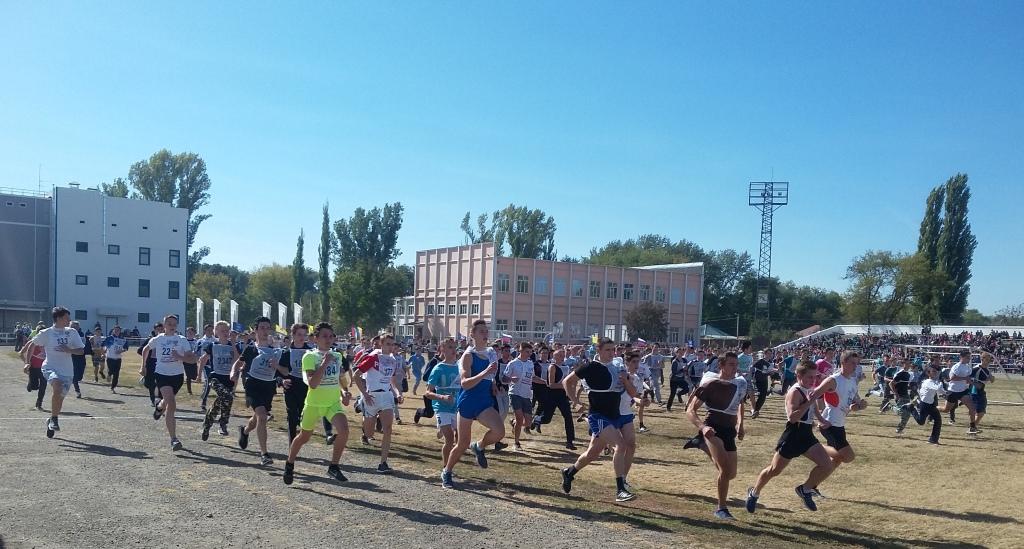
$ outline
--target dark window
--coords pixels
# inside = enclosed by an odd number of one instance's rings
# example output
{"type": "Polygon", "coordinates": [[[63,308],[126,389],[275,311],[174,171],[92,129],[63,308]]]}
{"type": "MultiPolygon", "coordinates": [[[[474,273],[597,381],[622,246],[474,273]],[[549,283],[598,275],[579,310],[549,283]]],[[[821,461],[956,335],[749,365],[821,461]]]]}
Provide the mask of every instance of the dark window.
{"type": "Polygon", "coordinates": [[[180,283],[177,281],[170,281],[168,284],[168,299],[180,299],[180,283]]]}
{"type": "Polygon", "coordinates": [[[150,317],[149,313],[143,313],[139,312],[137,318],[138,322],[142,323],[146,323],[150,322],[150,317]]]}
{"type": "Polygon", "coordinates": [[[139,265],[150,265],[150,248],[146,247],[139,247],[139,265]]]}
{"type": "Polygon", "coordinates": [[[113,288],[119,287],[119,277],[108,277],[107,279],[107,283],[108,287],[115,287],[113,288]]]}
{"type": "Polygon", "coordinates": [[[113,255],[119,255],[120,253],[120,246],[115,244],[108,244],[108,254],[113,255]]]}
{"type": "Polygon", "coordinates": [[[173,250],[169,250],[169,268],[180,268],[180,250],[175,250],[171,249],[173,250]]]}
{"type": "Polygon", "coordinates": [[[76,285],[87,285],[88,283],[88,279],[87,275],[76,275],[75,277],[75,281],[76,285]]]}
{"type": "Polygon", "coordinates": [[[78,241],[76,243],[76,252],[78,252],[87,253],[89,248],[88,242],[78,241]]]}
{"type": "Polygon", "coordinates": [[[139,279],[138,297],[150,297],[150,281],[146,279],[139,279]]]}
{"type": "Polygon", "coordinates": [[[74,319],[79,321],[83,321],[87,320],[87,311],[85,310],[75,310],[74,315],[74,319]]]}

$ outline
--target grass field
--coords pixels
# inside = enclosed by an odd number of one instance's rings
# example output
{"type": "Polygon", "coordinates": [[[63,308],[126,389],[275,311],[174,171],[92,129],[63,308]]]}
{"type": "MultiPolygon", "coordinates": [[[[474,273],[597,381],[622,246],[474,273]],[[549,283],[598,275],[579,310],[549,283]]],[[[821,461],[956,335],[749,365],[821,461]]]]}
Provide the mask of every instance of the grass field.
{"type": "MultiPolygon", "coordinates": [[[[680,440],[692,433],[680,405],[670,413],[655,406],[646,421],[652,432],[638,436],[638,447],[630,481],[640,497],[625,505],[615,504],[610,461],[607,457],[580,473],[571,496],[562,495],[558,470],[575,460],[575,453],[565,450],[560,417],[544,429],[544,435],[524,436],[525,453],[490,453],[491,468],[481,471],[467,455],[455,474],[462,489],[480,490],[521,504],[527,517],[531,513],[572,516],[621,526],[624,539],[636,536],[663,536],[667,545],[675,539],[702,540],[707,547],[817,545],[899,547],[1024,547],[1024,516],[1018,495],[1024,492],[1024,406],[990,406],[979,437],[965,435],[967,415],[961,408],[957,426],[943,425],[941,446],[925,444],[929,427],[919,427],[911,420],[903,437],[895,435],[896,416],[877,414],[878,397],[870,399],[870,409],[853,414],[848,421],[849,438],[858,456],[855,462],[839,469],[820,489],[829,499],[820,500],[818,513],[805,512],[791,490],[802,481],[810,467],[809,460],[796,460],[763,491],[758,512],[750,516],[742,508],[746,488],[769,460],[782,427],[782,398],[772,395],[758,419],[746,421],[747,438],[739,444],[739,473],[731,491],[735,523],[722,523],[710,517],[714,507],[713,467],[702,452],[681,450],[680,440]]],[[[440,448],[431,419],[412,426],[413,411],[423,400],[410,397],[401,408],[405,425],[396,427],[390,464],[395,468],[425,478],[424,501],[429,501],[430,490],[441,490],[435,478],[440,468],[440,448]]],[[[1024,383],[1019,377],[1011,382],[1001,376],[989,390],[990,400],[1020,402],[1024,383]]],[[[133,386],[123,391],[145,393],[137,384],[138,356],[127,354],[120,384],[133,386]]],[[[376,454],[378,448],[362,446],[354,429],[349,442],[349,452],[376,454]]],[[[284,431],[285,410],[279,395],[272,428],[284,431]]],[[[318,436],[302,453],[310,457],[328,453],[318,436]]],[[[198,409],[198,397],[189,397],[182,388],[180,409],[198,409]]],[[[179,437],[198,439],[198,433],[187,432],[194,424],[179,424],[179,437]]],[[[271,452],[284,454],[281,436],[271,437],[271,452]]],[[[576,423],[581,450],[585,445],[585,424],[576,423]]],[[[107,390],[90,384],[84,391],[94,396],[107,390]]],[[[238,399],[235,412],[238,417],[248,414],[238,399]]]]}

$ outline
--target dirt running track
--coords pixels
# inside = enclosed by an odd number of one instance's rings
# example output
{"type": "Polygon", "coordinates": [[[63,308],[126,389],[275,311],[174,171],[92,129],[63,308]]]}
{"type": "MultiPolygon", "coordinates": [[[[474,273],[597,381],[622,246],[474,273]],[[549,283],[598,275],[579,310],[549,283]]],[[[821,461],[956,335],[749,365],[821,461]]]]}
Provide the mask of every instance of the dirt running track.
{"type": "MultiPolygon", "coordinates": [[[[18,361],[4,347],[0,352],[0,547],[252,547],[491,547],[643,547],[656,545],[653,533],[622,525],[606,525],[534,509],[507,500],[504,493],[482,485],[465,486],[459,491],[443,490],[436,479],[402,472],[399,460],[391,463],[398,471],[389,477],[376,474],[371,456],[347,453],[341,464],[350,481],[341,485],[325,476],[327,449],[315,439],[303,449],[294,484],[287,488],[281,480],[287,435],[272,431],[269,443],[276,462],[273,467],[259,468],[254,436],[248,452],[237,449],[234,437],[221,437],[215,430],[205,444],[196,436],[200,417],[195,409],[178,410],[178,429],[185,448],[177,453],[171,452],[162,420],[154,423],[144,388],[120,388],[116,395],[97,385],[82,386],[87,399],[68,398],[56,438],[44,438],[47,413],[32,409],[34,395],[28,395],[18,361]]],[[[674,541],[691,545],[695,540],[673,535],[674,541]]],[[[122,373],[122,384],[136,379],[129,371],[122,373]]],[[[43,407],[49,409],[49,393],[43,407]]]]}

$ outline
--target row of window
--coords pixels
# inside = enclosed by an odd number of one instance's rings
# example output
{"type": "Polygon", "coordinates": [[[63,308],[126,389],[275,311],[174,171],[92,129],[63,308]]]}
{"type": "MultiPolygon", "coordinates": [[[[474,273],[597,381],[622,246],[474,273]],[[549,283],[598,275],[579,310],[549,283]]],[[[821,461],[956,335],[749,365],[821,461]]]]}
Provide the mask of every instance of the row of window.
{"type": "MultiPolygon", "coordinates": [[[[455,315],[457,310],[459,315],[468,315],[466,314],[477,315],[480,313],[480,308],[479,304],[474,304],[470,305],[464,304],[460,304],[457,306],[454,304],[447,304],[447,315],[455,315]]],[[[446,304],[442,302],[437,304],[430,304],[426,305],[426,316],[444,315],[446,304]]]]}
{"type": "MultiPolygon", "coordinates": [[[[138,297],[150,298],[150,280],[146,279],[138,279],[138,297]]],[[[168,281],[168,299],[180,299],[180,281],[168,281]]],[[[75,275],[75,285],[84,286],[88,285],[88,275],[75,275]]],[[[120,277],[107,277],[107,287],[116,288],[120,287],[120,277]]]]}
{"type": "MultiPolygon", "coordinates": [[[[528,320],[522,320],[516,319],[514,323],[514,332],[538,339],[544,339],[549,333],[546,321],[540,320],[534,321],[532,336],[529,332],[528,320]]],[[[567,333],[562,334],[563,337],[568,337],[572,339],[580,339],[585,338],[592,334],[599,333],[600,325],[588,325],[588,333],[583,333],[581,324],[569,324],[567,333]]],[[[604,326],[603,335],[616,340],[629,340],[625,325],[618,325],[610,324],[604,326]]],[[[499,333],[509,331],[509,321],[505,319],[494,319],[494,330],[499,333]]],[[[668,343],[680,343],[680,329],[676,327],[670,327],[667,335],[668,343]]],[[[687,328],[685,333],[687,340],[692,340],[695,331],[691,328],[687,328]]]]}
{"type": "MultiPolygon", "coordinates": [[[[138,257],[139,265],[147,266],[151,264],[151,249],[148,247],[138,247],[138,257]]],[[[169,268],[180,268],[181,264],[181,250],[169,249],[168,264],[169,268]]],[[[89,253],[89,242],[81,241],[76,241],[76,252],[85,253],[89,253]]],[[[110,255],[120,255],[120,245],[114,244],[108,244],[106,252],[110,255]]]]}
{"type": "MultiPolygon", "coordinates": [[[[651,285],[647,284],[639,284],[639,289],[632,283],[623,283],[622,288],[622,299],[629,301],[636,299],[643,301],[650,301],[652,296],[651,285]]],[[[516,293],[528,294],[530,282],[528,275],[517,275],[516,284],[516,293]]],[[[548,279],[544,277],[537,277],[534,286],[535,295],[548,295],[548,279]]],[[[510,291],[510,275],[505,273],[498,273],[498,292],[505,293],[510,291]]],[[[606,282],[605,297],[609,299],[619,299],[619,282],[606,282]]],[[[599,299],[602,295],[602,285],[600,281],[590,280],[588,289],[590,298],[599,299]]],[[[566,280],[561,278],[555,278],[553,288],[553,295],[557,297],[564,297],[566,293],[566,280]]],[[[572,279],[571,297],[584,297],[584,282],[579,279],[572,279]]],[[[655,286],[653,296],[655,302],[666,302],[665,288],[661,286],[655,286]]],[[[682,304],[682,294],[678,287],[670,290],[672,304],[682,304]]],[[[696,306],[696,294],[691,295],[688,291],[687,300],[696,306]]]]}
{"type": "MultiPolygon", "coordinates": [[[[74,310],[74,320],[80,321],[84,321],[88,320],[88,314],[86,310],[74,310]]],[[[150,323],[150,313],[137,313],[137,322],[142,323],[150,323]]]]}

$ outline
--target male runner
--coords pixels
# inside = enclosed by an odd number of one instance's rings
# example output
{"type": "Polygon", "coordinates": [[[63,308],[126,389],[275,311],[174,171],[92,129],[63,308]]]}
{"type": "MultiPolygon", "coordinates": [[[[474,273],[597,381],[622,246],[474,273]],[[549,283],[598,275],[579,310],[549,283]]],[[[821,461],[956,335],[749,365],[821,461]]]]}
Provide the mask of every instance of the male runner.
{"type": "Polygon", "coordinates": [[[144,348],[144,354],[156,357],[155,380],[161,399],[154,408],[153,419],[158,420],[166,413],[165,424],[173,451],[180,450],[182,446],[176,435],[176,395],[182,386],[184,378],[184,361],[196,362],[196,356],[186,338],[177,333],[178,318],[174,315],[168,315],[163,319],[164,333],[151,339],[144,348]]]}
{"type": "Polygon", "coordinates": [[[156,407],[157,403],[157,390],[156,377],[157,356],[147,349],[148,343],[159,334],[164,334],[164,328],[162,322],[157,322],[154,326],[150,336],[138,347],[137,352],[142,358],[142,364],[139,371],[140,376],[144,376],[141,381],[148,390],[151,406],[156,407]]]}
{"type": "MultiPolygon", "coordinates": [[[[840,370],[831,375],[818,385],[809,398],[815,400],[824,397],[824,410],[822,414],[824,421],[818,427],[826,441],[826,450],[832,460],[834,470],[844,463],[854,461],[855,454],[846,437],[845,421],[848,414],[853,411],[862,410],[867,407],[867,402],[859,396],[856,378],[856,368],[861,357],[857,351],[843,351],[840,362],[840,370]]],[[[820,496],[816,486],[811,486],[809,491],[801,488],[801,497],[807,494],[820,496]]]]}
{"type": "Polygon", "coordinates": [[[127,351],[129,346],[127,339],[122,336],[121,326],[115,325],[110,336],[104,339],[101,346],[104,350],[107,370],[109,374],[111,392],[116,394],[116,388],[118,383],[122,362],[122,354],[127,351]]]}
{"type": "Polygon", "coordinates": [[[96,326],[90,339],[90,347],[92,351],[91,355],[94,372],[94,382],[98,383],[100,378],[107,379],[104,371],[103,348],[103,338],[101,329],[96,326]]]}
{"type": "MultiPolygon", "coordinates": [[[[289,441],[293,440],[298,433],[308,390],[303,371],[303,357],[312,347],[308,342],[308,326],[304,324],[293,324],[290,330],[291,340],[288,346],[282,350],[278,371],[283,380],[284,398],[287,410],[289,441]]],[[[335,437],[329,417],[323,417],[323,424],[327,445],[334,444],[335,437]]],[[[339,353],[339,365],[342,369],[342,376],[346,373],[339,353]]]]}
{"type": "Polygon", "coordinates": [[[949,373],[949,379],[945,406],[942,411],[951,413],[950,424],[954,423],[952,412],[959,404],[965,405],[968,409],[970,419],[969,434],[976,434],[976,412],[973,399],[970,394],[970,382],[973,369],[970,363],[971,352],[965,349],[959,352],[960,361],[953,365],[949,373]]]}
{"type": "Polygon", "coordinates": [[[26,388],[28,392],[37,391],[35,409],[42,411],[42,403],[46,393],[47,381],[42,372],[42,366],[45,359],[45,349],[43,346],[31,345],[26,342],[20,350],[21,357],[24,364],[23,372],[29,375],[29,380],[26,388]]]}
{"type": "Polygon", "coordinates": [[[387,462],[390,449],[395,405],[404,402],[398,385],[399,361],[393,354],[394,338],[390,333],[380,337],[380,349],[363,355],[356,368],[355,382],[362,395],[363,429],[363,443],[367,444],[379,417],[382,431],[381,458],[377,468],[378,473],[387,474],[392,471],[387,462]]]}
{"type": "Polygon", "coordinates": [[[272,328],[272,322],[268,317],[262,316],[256,319],[254,325],[256,340],[247,345],[236,362],[236,368],[242,368],[248,375],[243,382],[247,405],[253,410],[253,414],[245,426],[239,426],[238,446],[243,449],[247,449],[249,434],[256,430],[261,456],[261,465],[268,466],[274,462],[267,449],[267,423],[277,385],[277,367],[280,363],[281,349],[274,347],[274,340],[270,335],[272,328]]]}
{"type": "Polygon", "coordinates": [[[80,383],[84,378],[87,360],[86,356],[93,354],[90,340],[81,329],[78,321],[72,321],[70,327],[76,331],[83,342],[85,346],[82,354],[74,354],[71,356],[73,367],[73,385],[77,398],[82,398],[80,383]]]}
{"type": "MultiPolygon", "coordinates": [[[[201,396],[201,411],[207,412],[207,404],[209,393],[211,389],[211,381],[209,376],[212,374],[212,365],[208,361],[206,366],[200,368],[203,376],[203,390],[201,396]]],[[[203,335],[198,342],[198,352],[202,355],[207,346],[218,339],[214,334],[214,324],[207,324],[203,326],[203,335]]]]}
{"type": "Polygon", "coordinates": [[[510,401],[510,408],[514,414],[513,432],[514,438],[514,450],[523,451],[521,443],[521,435],[523,428],[533,422],[532,410],[533,406],[534,374],[534,363],[530,358],[533,349],[532,344],[527,341],[523,341],[518,344],[519,355],[505,366],[502,376],[502,381],[510,385],[509,397],[510,401]]]}
{"type": "Polygon", "coordinates": [[[442,341],[439,349],[440,353],[436,358],[441,358],[431,370],[426,381],[426,390],[424,396],[429,398],[436,417],[437,428],[444,441],[442,447],[442,470],[445,465],[455,444],[456,414],[456,398],[461,389],[459,369],[456,363],[456,351],[454,339],[449,338],[442,341]]]}
{"type": "Polygon", "coordinates": [[[682,398],[689,393],[687,368],[689,363],[685,355],[683,347],[676,347],[673,359],[671,363],[670,377],[669,381],[670,387],[670,395],[666,405],[666,410],[671,411],[675,399],[678,398],[680,403],[683,403],[682,398]]]}
{"type": "Polygon", "coordinates": [[[929,444],[938,445],[941,432],[942,421],[937,406],[940,397],[944,391],[939,376],[939,370],[929,365],[926,369],[927,378],[923,379],[918,390],[917,407],[910,410],[912,416],[918,425],[924,425],[927,420],[931,419],[933,424],[931,434],[928,440],[929,444]]]}
{"type": "MultiPolygon", "coordinates": [[[[183,364],[186,382],[187,393],[192,396],[192,382],[198,379],[199,371],[197,363],[184,362],[183,364]]],[[[195,360],[200,356],[201,350],[199,342],[196,338],[196,332],[194,327],[187,327],[185,337],[193,354],[197,357],[195,360]]]]}
{"type": "Polygon", "coordinates": [[[571,368],[564,362],[565,350],[561,349],[554,351],[554,361],[549,367],[548,372],[549,404],[540,420],[541,424],[549,424],[553,418],[556,408],[562,416],[565,428],[566,440],[566,448],[573,451],[578,450],[574,444],[575,438],[575,427],[571,404],[562,384],[565,377],[571,372],[571,368]]]}
{"type": "Polygon", "coordinates": [[[412,392],[414,396],[416,395],[421,382],[424,378],[423,369],[425,365],[425,360],[422,353],[422,349],[415,345],[414,344],[411,348],[412,355],[409,360],[409,365],[415,380],[412,392]]]}
{"type": "Polygon", "coordinates": [[[987,401],[986,388],[988,384],[995,382],[995,378],[988,369],[994,358],[992,354],[984,351],[981,355],[981,361],[980,365],[973,368],[971,376],[971,396],[975,410],[975,419],[973,428],[967,434],[978,434],[980,430],[978,426],[985,415],[987,408],[987,401]]]}
{"type": "Polygon", "coordinates": [[[60,430],[59,417],[65,397],[72,387],[74,372],[72,356],[84,356],[85,345],[77,331],[70,327],[70,310],[59,306],[52,309],[53,325],[38,332],[23,351],[25,356],[32,356],[33,347],[44,347],[45,356],[40,372],[45,380],[52,386],[51,397],[51,417],[47,422],[46,433],[47,438],[53,438],[55,432],[60,430]]]}
{"type": "Polygon", "coordinates": [[[232,366],[238,362],[239,353],[236,347],[231,343],[229,334],[230,330],[228,322],[224,321],[216,322],[214,340],[207,343],[203,349],[203,353],[199,363],[207,376],[208,382],[215,394],[214,402],[205,415],[202,434],[202,440],[208,440],[210,429],[214,422],[219,420],[221,437],[229,434],[227,427],[234,398],[234,390],[239,371],[232,366]]]}
{"type": "Polygon", "coordinates": [[[912,396],[911,386],[913,379],[912,368],[913,364],[910,358],[904,357],[901,361],[902,369],[894,375],[889,387],[895,398],[897,412],[900,416],[900,420],[896,430],[896,434],[901,435],[908,421],[912,414],[910,404],[912,396]]]}
{"type": "MultiPolygon", "coordinates": [[[[650,385],[653,391],[654,401],[659,405],[664,405],[661,396],[661,388],[664,383],[664,357],[659,351],[659,345],[653,344],[650,351],[641,360],[650,376],[650,385]]],[[[642,433],[645,429],[641,421],[641,427],[642,433]]]]}

